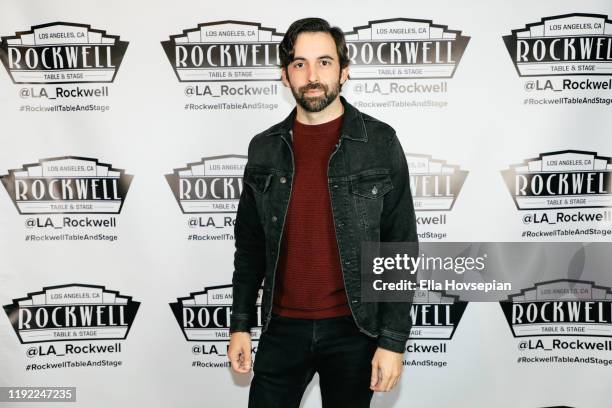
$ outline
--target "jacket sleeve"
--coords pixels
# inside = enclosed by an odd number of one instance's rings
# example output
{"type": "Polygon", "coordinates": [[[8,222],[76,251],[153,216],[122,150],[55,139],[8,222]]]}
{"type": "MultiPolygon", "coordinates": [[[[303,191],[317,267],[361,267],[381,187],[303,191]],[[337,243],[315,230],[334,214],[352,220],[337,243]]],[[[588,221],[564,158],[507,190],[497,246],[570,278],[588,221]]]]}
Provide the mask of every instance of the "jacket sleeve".
{"type": "MultiPolygon", "coordinates": [[[[383,211],[381,218],[381,242],[418,242],[415,211],[410,187],[408,167],[405,154],[397,136],[394,131],[390,144],[390,161],[393,165],[391,177],[393,188],[384,198],[383,211]]],[[[412,327],[410,313],[412,301],[404,302],[379,302],[379,322],[380,332],[378,340],[378,346],[396,352],[403,353],[412,327]]]]}
{"type": "MultiPolygon", "coordinates": [[[[241,331],[249,332],[251,328],[256,325],[257,318],[256,305],[257,296],[265,274],[266,255],[265,248],[265,235],[257,210],[253,189],[245,181],[248,176],[248,162],[243,179],[243,189],[240,196],[234,228],[235,247],[234,260],[234,270],[232,280],[233,289],[232,304],[232,311],[230,321],[230,332],[241,331]]],[[[252,142],[249,146],[249,156],[251,148],[252,142]]]]}

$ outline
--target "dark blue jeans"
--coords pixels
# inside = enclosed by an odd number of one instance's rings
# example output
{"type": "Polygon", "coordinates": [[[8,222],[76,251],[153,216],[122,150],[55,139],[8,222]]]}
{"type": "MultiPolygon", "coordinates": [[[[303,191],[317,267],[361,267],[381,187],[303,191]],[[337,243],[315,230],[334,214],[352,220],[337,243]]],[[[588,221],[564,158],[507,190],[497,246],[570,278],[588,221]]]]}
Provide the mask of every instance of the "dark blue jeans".
{"type": "Polygon", "coordinates": [[[253,368],[254,376],[251,383],[248,408],[298,408],[305,389],[316,371],[319,375],[323,408],[349,407],[354,408],[369,407],[373,392],[369,387],[371,372],[371,361],[376,348],[377,340],[360,332],[354,322],[352,316],[346,316],[314,320],[289,318],[272,314],[270,325],[260,338],[253,368]]]}

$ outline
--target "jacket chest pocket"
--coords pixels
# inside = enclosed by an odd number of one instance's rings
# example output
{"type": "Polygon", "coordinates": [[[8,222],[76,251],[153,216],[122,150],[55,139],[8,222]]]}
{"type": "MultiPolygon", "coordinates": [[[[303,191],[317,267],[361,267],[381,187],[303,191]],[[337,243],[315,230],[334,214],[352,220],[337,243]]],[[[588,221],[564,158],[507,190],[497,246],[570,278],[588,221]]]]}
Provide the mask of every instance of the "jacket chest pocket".
{"type": "Polygon", "coordinates": [[[257,210],[263,226],[266,222],[269,204],[269,191],[273,175],[264,171],[247,169],[244,176],[244,183],[250,187],[253,192],[253,196],[256,204],[257,210]]]}
{"type": "Polygon", "coordinates": [[[367,174],[357,175],[351,182],[351,193],[361,226],[364,230],[368,239],[379,240],[381,216],[383,209],[384,196],[394,188],[388,172],[383,173],[367,174]]]}

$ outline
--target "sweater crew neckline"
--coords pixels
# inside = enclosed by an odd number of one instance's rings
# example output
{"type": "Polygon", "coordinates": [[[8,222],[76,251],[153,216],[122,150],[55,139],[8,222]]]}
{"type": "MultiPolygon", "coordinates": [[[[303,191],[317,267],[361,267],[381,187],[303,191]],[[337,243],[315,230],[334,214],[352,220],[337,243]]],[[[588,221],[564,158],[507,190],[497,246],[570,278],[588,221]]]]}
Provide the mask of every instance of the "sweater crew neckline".
{"type": "Polygon", "coordinates": [[[293,126],[294,133],[306,134],[310,135],[323,134],[338,134],[341,128],[344,114],[330,121],[320,124],[313,125],[305,124],[300,122],[296,119],[293,126]]]}

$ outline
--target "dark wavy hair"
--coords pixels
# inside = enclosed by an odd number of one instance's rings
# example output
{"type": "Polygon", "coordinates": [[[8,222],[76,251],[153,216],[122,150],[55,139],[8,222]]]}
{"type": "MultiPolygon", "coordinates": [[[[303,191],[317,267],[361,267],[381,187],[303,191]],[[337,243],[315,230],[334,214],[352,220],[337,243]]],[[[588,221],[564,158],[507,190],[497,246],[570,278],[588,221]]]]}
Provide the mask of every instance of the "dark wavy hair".
{"type": "Polygon", "coordinates": [[[295,43],[299,34],[305,32],[311,32],[309,33],[320,32],[329,33],[333,38],[335,43],[341,70],[349,65],[348,51],[344,35],[341,29],[335,26],[333,28],[326,20],[319,18],[305,18],[296,21],[291,24],[284,36],[280,44],[280,48],[279,55],[281,63],[281,67],[286,69],[293,60],[294,56],[294,49],[295,43]]]}

